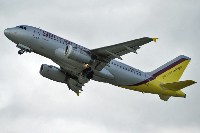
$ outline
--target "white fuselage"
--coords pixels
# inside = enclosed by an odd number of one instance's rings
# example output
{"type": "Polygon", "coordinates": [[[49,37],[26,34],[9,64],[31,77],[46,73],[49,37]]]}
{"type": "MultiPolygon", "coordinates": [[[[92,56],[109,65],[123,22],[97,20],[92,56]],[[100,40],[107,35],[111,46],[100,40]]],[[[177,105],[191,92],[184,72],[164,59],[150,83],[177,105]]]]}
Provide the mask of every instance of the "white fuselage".
{"type": "MultiPolygon", "coordinates": [[[[83,70],[84,66],[84,64],[80,62],[70,59],[64,60],[60,59],[55,55],[55,51],[60,48],[64,49],[69,45],[73,46],[85,51],[89,51],[89,49],[57,36],[44,30],[29,26],[26,26],[26,29],[24,29],[17,27],[6,29],[5,34],[8,37],[15,43],[18,44],[22,44],[30,48],[36,53],[46,57],[52,60],[68,73],[70,75],[75,76],[83,70]]],[[[108,72],[113,75],[113,78],[107,78],[100,76],[99,75],[97,71],[94,71],[94,76],[92,79],[97,81],[109,83],[118,86],[129,85],[133,85],[145,80],[149,78],[150,76],[146,73],[115,60],[111,60],[102,70],[108,72]]]]}
{"type": "Polygon", "coordinates": [[[151,72],[147,73],[141,71],[118,61],[112,59],[118,58],[121,59],[120,55],[123,55],[127,53],[127,51],[135,52],[142,45],[147,43],[151,41],[156,41],[156,38],[150,38],[146,37],[122,43],[114,45],[91,50],[70,41],[62,38],[46,31],[30,26],[21,25],[13,28],[9,28],[4,31],[5,36],[9,39],[15,43],[20,50],[17,53],[21,55],[25,52],[33,52],[48,58],[50,59],[60,66],[60,68],[55,67],[50,65],[42,64],[40,69],[40,73],[42,76],[57,82],[66,83],[69,89],[73,90],[78,96],[81,90],[82,91],[82,87],[91,79],[101,82],[109,83],[124,88],[141,92],[146,93],[158,94],[162,100],[167,101],[170,96],[179,97],[186,97],[186,94],[181,91],[182,88],[186,87],[197,82],[190,80],[178,82],[185,69],[190,61],[190,58],[183,55],[181,55],[151,72]],[[131,43],[131,46],[127,45],[131,43]],[[117,49],[120,47],[120,50],[117,49]],[[111,47],[113,50],[112,52],[111,47]]]}

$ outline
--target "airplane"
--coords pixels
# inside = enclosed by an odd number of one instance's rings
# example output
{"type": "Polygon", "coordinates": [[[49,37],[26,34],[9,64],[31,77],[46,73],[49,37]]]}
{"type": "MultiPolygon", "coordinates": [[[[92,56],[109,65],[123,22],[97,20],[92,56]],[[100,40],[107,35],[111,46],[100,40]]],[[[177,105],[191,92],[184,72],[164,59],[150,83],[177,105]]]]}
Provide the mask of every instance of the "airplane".
{"type": "Polygon", "coordinates": [[[40,74],[44,77],[54,81],[67,84],[68,88],[73,91],[79,96],[79,94],[82,90],[82,87],[91,80],[107,83],[120,87],[131,90],[138,91],[144,93],[158,94],[161,100],[167,101],[171,97],[181,97],[186,98],[186,94],[181,90],[184,88],[191,85],[197,83],[192,80],[179,81],[179,80],[191,59],[187,56],[181,55],[170,61],[158,68],[150,72],[144,72],[138,69],[132,67],[114,59],[118,59],[122,60],[121,56],[132,52],[137,54],[138,49],[145,44],[152,42],[156,42],[158,38],[145,37],[109,46],[93,49],[89,49],[68,40],[36,27],[25,25],[21,25],[11,28],[4,29],[4,33],[7,38],[16,44],[16,47],[20,49],[17,53],[20,55],[33,52],[40,55],[48,58],[60,66],[60,68],[50,65],[42,64],[40,70],[40,74]]]}

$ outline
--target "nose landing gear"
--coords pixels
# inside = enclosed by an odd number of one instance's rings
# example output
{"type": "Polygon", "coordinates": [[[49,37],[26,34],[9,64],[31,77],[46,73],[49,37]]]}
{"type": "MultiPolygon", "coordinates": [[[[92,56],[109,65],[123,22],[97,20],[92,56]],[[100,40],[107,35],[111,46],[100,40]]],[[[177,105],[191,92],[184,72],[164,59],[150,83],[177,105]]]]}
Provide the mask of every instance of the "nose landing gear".
{"type": "Polygon", "coordinates": [[[31,53],[33,50],[30,48],[26,46],[21,44],[17,44],[16,48],[17,47],[21,49],[18,51],[19,56],[20,54],[21,56],[24,52],[28,52],[31,53]]]}

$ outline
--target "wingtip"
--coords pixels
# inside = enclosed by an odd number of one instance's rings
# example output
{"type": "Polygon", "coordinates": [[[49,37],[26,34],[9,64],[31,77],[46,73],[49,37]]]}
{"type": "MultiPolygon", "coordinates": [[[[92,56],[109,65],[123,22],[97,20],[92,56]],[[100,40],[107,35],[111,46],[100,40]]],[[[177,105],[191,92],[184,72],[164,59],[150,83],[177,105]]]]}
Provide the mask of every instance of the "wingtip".
{"type": "Polygon", "coordinates": [[[196,84],[197,82],[192,80],[188,80],[189,83],[190,81],[191,85],[193,84],[196,84]]]}
{"type": "Polygon", "coordinates": [[[194,81],[193,80],[194,84],[198,83],[195,81],[194,81]]]}
{"type": "Polygon", "coordinates": [[[156,42],[158,38],[152,38],[154,42],[156,42]]]}

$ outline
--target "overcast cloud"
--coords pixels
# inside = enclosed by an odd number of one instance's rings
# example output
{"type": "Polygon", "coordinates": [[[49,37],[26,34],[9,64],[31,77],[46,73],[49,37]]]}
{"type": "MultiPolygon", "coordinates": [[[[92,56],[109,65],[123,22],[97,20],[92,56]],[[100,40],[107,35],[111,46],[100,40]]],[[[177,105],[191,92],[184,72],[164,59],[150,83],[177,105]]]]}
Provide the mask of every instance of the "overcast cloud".
{"type": "Polygon", "coordinates": [[[0,75],[0,133],[18,133],[27,132],[42,133],[46,132],[51,133],[78,133],[82,132],[91,133],[143,133],[147,132],[154,133],[158,133],[162,132],[167,133],[200,133],[200,102],[199,98],[200,92],[199,83],[185,89],[184,92],[188,94],[186,99],[180,98],[170,98],[168,102],[161,101],[157,95],[145,94],[120,88],[107,84],[91,81],[84,86],[83,91],[78,98],[74,92],[68,90],[67,85],[55,82],[42,77],[39,73],[40,64],[47,64],[56,65],[50,60],[35,54],[25,54],[21,56],[17,54],[18,50],[13,43],[6,38],[3,33],[4,29],[18,25],[24,24],[38,27],[75,42],[92,49],[122,42],[146,36],[159,38],[158,43],[150,43],[144,46],[139,50],[137,55],[133,53],[123,56],[123,62],[140,69],[144,71],[150,71],[156,68],[179,55],[185,54],[193,59],[187,68],[181,79],[182,80],[192,79],[198,82],[200,81],[199,72],[200,65],[199,61],[200,53],[199,37],[200,37],[200,0],[153,0],[149,1],[141,0],[84,0],[80,1],[76,0],[59,0],[55,1],[45,0],[36,0],[32,1],[20,0],[0,0],[0,20],[1,24],[0,29],[0,54],[1,58],[0,75]]]}

